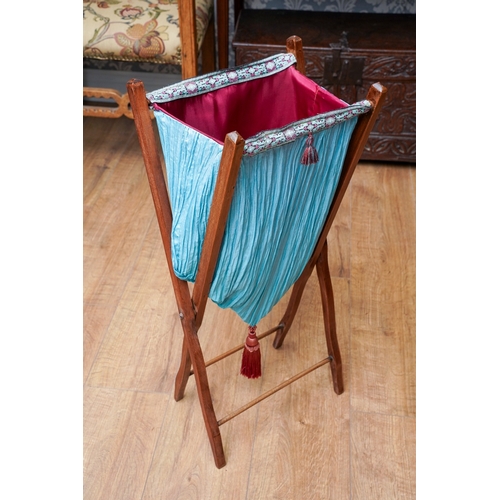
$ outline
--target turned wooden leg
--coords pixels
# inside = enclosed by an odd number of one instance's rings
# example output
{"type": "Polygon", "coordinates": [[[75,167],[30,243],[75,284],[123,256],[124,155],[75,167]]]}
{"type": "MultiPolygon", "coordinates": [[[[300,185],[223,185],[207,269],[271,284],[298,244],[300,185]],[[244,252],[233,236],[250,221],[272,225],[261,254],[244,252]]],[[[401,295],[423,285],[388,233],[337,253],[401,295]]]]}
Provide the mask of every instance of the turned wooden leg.
{"type": "Polygon", "coordinates": [[[314,266],[308,265],[294,285],[288,305],[284,315],[280,323],[282,326],[276,333],[273,343],[273,347],[277,349],[281,347],[294,319],[299,306],[302,295],[306,284],[313,270],[314,266]]]}
{"type": "Polygon", "coordinates": [[[175,401],[180,401],[184,396],[185,389],[190,375],[191,365],[191,360],[187,343],[184,337],[182,348],[182,356],[180,366],[176,378],[175,382],[174,397],[175,401]]]}
{"type": "Polygon", "coordinates": [[[325,330],[328,352],[332,359],[330,363],[335,393],[341,395],[344,391],[343,382],[341,356],[336,331],[336,327],[333,291],[327,257],[327,245],[326,240],[316,265],[321,294],[325,330]]]}

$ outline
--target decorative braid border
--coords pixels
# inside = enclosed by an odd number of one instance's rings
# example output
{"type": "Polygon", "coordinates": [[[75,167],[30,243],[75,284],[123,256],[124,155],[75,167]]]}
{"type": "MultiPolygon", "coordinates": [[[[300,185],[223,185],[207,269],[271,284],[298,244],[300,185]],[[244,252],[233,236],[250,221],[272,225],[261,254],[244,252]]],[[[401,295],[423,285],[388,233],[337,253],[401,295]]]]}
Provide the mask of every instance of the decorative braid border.
{"type": "Polygon", "coordinates": [[[371,102],[367,100],[362,100],[347,107],[318,115],[298,121],[292,123],[282,128],[264,131],[246,140],[243,154],[247,156],[252,156],[268,150],[291,142],[310,133],[317,133],[365,113],[371,110],[372,106],[371,102]]]}
{"type": "Polygon", "coordinates": [[[196,77],[147,93],[146,96],[152,104],[154,102],[160,103],[207,93],[222,88],[235,84],[269,76],[284,70],[296,63],[295,55],[288,53],[275,55],[261,60],[231,69],[218,71],[196,77]]]}
{"type": "MultiPolygon", "coordinates": [[[[175,84],[147,93],[146,96],[152,104],[161,103],[203,94],[235,84],[266,77],[284,70],[296,63],[295,55],[289,53],[271,56],[267,58],[231,69],[223,70],[185,80],[175,84]]],[[[317,115],[291,123],[279,129],[266,130],[247,139],[244,148],[244,155],[252,156],[268,150],[294,141],[310,133],[315,133],[325,130],[369,111],[372,106],[369,100],[363,100],[344,108],[317,115]]]]}

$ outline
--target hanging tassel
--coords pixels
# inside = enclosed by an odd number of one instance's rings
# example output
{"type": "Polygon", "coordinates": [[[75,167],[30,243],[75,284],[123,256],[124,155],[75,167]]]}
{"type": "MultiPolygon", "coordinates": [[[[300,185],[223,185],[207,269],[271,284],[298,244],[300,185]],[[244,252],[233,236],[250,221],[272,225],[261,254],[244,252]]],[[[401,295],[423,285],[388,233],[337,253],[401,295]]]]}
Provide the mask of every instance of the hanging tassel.
{"type": "Polygon", "coordinates": [[[241,374],[246,377],[252,379],[261,377],[261,357],[259,341],[256,335],[256,326],[249,326],[249,331],[243,352],[242,361],[241,374]]]}
{"type": "Polygon", "coordinates": [[[306,147],[302,156],[301,160],[301,164],[305,165],[309,165],[317,163],[319,159],[318,157],[318,153],[316,149],[313,144],[314,140],[312,134],[310,132],[306,141],[306,147]]]}

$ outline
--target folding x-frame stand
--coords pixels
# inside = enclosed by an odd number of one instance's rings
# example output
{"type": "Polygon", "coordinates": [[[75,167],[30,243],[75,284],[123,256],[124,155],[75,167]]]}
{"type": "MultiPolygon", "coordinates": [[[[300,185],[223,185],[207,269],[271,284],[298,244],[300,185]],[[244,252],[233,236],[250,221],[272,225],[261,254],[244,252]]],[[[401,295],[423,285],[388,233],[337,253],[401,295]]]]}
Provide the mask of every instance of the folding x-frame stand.
{"type": "MultiPolygon", "coordinates": [[[[309,368],[290,378],[234,412],[218,420],[214,410],[207,374],[206,367],[244,348],[244,343],[209,361],[205,361],[198,337],[198,331],[202,324],[210,286],[216,265],[237,178],[245,140],[236,132],[228,133],[225,139],[220,166],[196,278],[191,295],[186,281],[180,279],[174,274],[171,256],[171,243],[172,213],[162,166],[159,146],[154,133],[149,107],[142,81],[130,80],[127,85],[129,96],[165,251],[184,334],[181,362],[176,379],[174,397],[176,401],[182,400],[189,375],[194,374],[200,403],[216,466],[221,469],[226,463],[220,432],[220,426],[259,402],[321,366],[330,363],[334,389],[337,394],[343,393],[342,365],[336,330],[333,293],[327,258],[327,236],[343,197],[377,117],[385,97],[386,89],[378,83],[372,85],[366,98],[372,103],[371,111],[359,117],[351,138],[336,192],[324,226],[312,255],[299,279],[295,282],[286,311],[279,325],[258,336],[259,340],[275,332],[274,347],[280,348],[290,328],[298,308],[307,281],[316,267],[320,287],[328,356],[309,368]]],[[[297,60],[297,69],[304,74],[305,69],[301,38],[292,35],[287,41],[287,51],[294,53],[297,60]]]]}

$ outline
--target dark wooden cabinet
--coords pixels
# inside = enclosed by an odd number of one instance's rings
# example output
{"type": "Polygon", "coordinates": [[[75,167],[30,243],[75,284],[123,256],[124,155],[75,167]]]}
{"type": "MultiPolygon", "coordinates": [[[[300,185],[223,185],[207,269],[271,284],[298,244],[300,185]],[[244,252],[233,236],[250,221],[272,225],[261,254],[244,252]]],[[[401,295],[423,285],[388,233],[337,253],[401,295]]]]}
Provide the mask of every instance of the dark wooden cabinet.
{"type": "Polygon", "coordinates": [[[365,97],[368,87],[379,80],[388,90],[386,101],[361,159],[416,163],[416,16],[412,14],[376,14],[320,12],[281,10],[240,10],[233,41],[236,65],[240,65],[272,55],[284,48],[286,39],[293,34],[302,37],[303,43],[307,76],[350,103],[365,97]]]}

